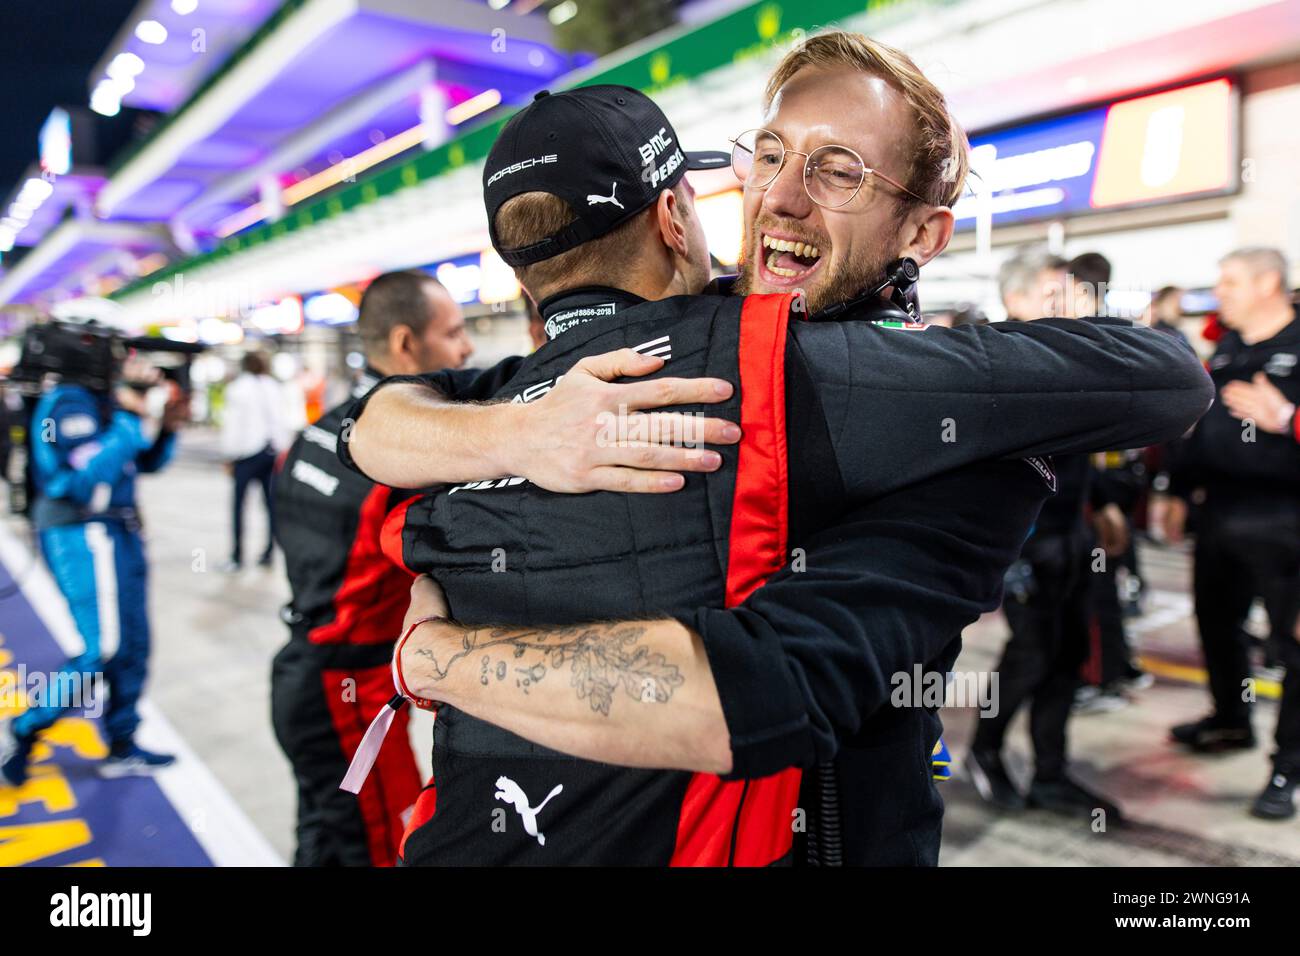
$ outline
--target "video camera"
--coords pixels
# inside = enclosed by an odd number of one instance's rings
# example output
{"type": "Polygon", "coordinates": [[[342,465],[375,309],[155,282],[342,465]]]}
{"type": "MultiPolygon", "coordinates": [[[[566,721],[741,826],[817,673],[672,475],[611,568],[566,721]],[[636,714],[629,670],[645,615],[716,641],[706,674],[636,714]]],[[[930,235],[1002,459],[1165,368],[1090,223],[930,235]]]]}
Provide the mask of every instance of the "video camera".
{"type": "Polygon", "coordinates": [[[4,383],[25,394],[40,394],[47,376],[56,376],[60,382],[80,385],[93,392],[106,394],[118,385],[133,387],[137,384],[121,379],[122,363],[131,352],[165,353],[183,357],[177,362],[156,363],[163,376],[175,382],[185,393],[190,390],[189,366],[192,356],[205,351],[206,345],[148,337],[125,337],[110,327],[94,322],[50,322],[30,325],[24,336],[20,360],[4,383]]]}

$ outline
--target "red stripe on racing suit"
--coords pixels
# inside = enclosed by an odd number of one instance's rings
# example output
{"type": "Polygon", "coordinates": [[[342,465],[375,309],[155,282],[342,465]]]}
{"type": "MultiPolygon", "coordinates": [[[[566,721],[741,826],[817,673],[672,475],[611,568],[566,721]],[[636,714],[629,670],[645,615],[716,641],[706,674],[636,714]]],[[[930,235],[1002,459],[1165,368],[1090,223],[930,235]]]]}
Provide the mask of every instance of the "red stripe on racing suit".
{"type": "MultiPolygon", "coordinates": [[[[729,536],[726,607],[738,606],[786,562],[788,526],[788,499],[784,361],[788,318],[794,295],[756,295],[746,298],[740,324],[739,360],[742,432],[729,536]]],[[[715,775],[696,773],[689,783],[679,819],[677,843],[670,863],[674,866],[763,866],[777,861],[789,852],[793,841],[793,813],[797,805],[801,779],[798,767],[763,778],[725,782],[715,775]]]]}
{"type": "MultiPolygon", "coordinates": [[[[408,815],[413,816],[422,784],[411,749],[407,731],[408,715],[403,711],[395,715],[387,738],[366,782],[356,797],[364,823],[372,861],[375,866],[394,866],[408,815]]],[[[325,670],[321,672],[322,688],[339,741],[348,760],[355,753],[370,722],[392,696],[392,673],[389,665],[363,669],[325,670]],[[346,681],[354,681],[355,703],[345,700],[346,681]]]]}
{"type": "Polygon", "coordinates": [[[390,643],[394,641],[409,602],[410,577],[394,572],[394,566],[410,574],[400,561],[391,561],[391,556],[383,547],[387,516],[396,512],[405,513],[406,501],[389,512],[388,503],[392,490],[385,486],[375,486],[363,501],[359,510],[359,524],[350,549],[342,582],[333,599],[335,612],[333,620],[311,629],[307,637],[314,643],[390,643]]]}
{"type": "Polygon", "coordinates": [[[384,519],[380,534],[380,545],[385,556],[396,566],[413,573],[406,564],[403,554],[403,542],[402,535],[407,516],[407,511],[417,498],[411,497],[389,511],[384,519]]]}

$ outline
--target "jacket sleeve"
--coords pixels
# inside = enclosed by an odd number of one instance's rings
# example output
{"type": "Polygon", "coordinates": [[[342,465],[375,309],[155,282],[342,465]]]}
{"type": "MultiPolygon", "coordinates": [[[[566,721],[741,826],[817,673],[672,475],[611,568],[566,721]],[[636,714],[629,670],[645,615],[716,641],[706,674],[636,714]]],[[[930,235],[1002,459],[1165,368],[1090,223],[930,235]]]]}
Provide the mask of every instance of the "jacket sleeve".
{"type": "MultiPolygon", "coordinates": [[[[421,375],[396,375],[382,379],[364,395],[354,401],[345,414],[344,424],[354,423],[360,419],[370,399],[378,390],[396,383],[411,383],[423,385],[454,402],[479,402],[488,400],[513,377],[523,360],[523,356],[512,356],[487,369],[448,369],[421,375]]],[[[353,460],[346,439],[337,442],[337,454],[342,464],[352,471],[365,476],[353,460]]]]}
{"type": "Polygon", "coordinates": [[[170,462],[175,450],[176,440],[176,433],[169,431],[160,430],[152,444],[139,454],[136,459],[137,470],[142,473],[153,473],[161,470],[170,462]]]}
{"type": "Polygon", "coordinates": [[[789,766],[806,766],[831,759],[877,710],[891,705],[899,674],[911,675],[914,665],[935,661],[980,614],[1000,606],[1003,574],[1016,557],[1049,490],[1041,474],[1024,461],[985,462],[941,476],[852,510],[838,526],[807,539],[803,569],[789,564],[736,609],[699,608],[679,619],[702,636],[730,735],[733,758],[732,778],[765,776],[789,766]]]}
{"type": "Polygon", "coordinates": [[[1178,437],[1203,414],[1213,398],[1213,385],[1193,353],[1173,336],[1115,320],[1044,320],[1029,323],[1007,322],[955,329],[897,330],[859,322],[802,322],[792,326],[793,360],[804,363],[817,391],[850,504],[934,475],[984,459],[1090,452],[1142,446],[1178,437]]]}
{"type": "Polygon", "coordinates": [[[74,399],[56,401],[50,415],[54,431],[54,442],[34,441],[33,447],[40,473],[45,476],[41,490],[43,495],[52,499],[66,499],[81,504],[89,503],[96,487],[100,485],[112,485],[118,481],[127,465],[148,447],[142,435],[139,420],[134,414],[120,410],[114,412],[108,425],[88,434],[83,423],[98,413],[93,405],[86,406],[74,399]]]}

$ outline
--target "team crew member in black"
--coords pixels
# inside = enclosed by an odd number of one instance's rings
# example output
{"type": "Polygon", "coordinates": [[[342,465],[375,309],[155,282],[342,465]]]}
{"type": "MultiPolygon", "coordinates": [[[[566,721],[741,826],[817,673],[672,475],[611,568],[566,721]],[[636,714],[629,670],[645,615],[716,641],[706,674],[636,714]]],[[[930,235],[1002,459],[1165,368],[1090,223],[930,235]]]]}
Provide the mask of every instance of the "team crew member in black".
{"type": "Polygon", "coordinates": [[[1099,510],[1109,504],[1098,494],[1088,455],[1056,456],[1056,493],[1045,502],[1017,564],[1025,569],[1018,588],[1004,597],[1002,607],[1012,633],[994,672],[998,675],[998,712],[977,717],[968,769],[979,794],[994,806],[1012,810],[1030,806],[1067,813],[1085,813],[1104,808],[1113,824],[1119,820],[1119,811],[1112,803],[1079,784],[1067,774],[1067,724],[1080,682],[1080,671],[1090,651],[1090,624],[1097,538],[1085,517],[1089,506],[1099,510]],[[1034,752],[1034,776],[1027,795],[1021,795],[1006,772],[1001,755],[1005,734],[1015,716],[1026,702],[1030,704],[1029,728],[1034,752]]]}
{"type": "MultiPolygon", "coordinates": [[[[1132,514],[1146,481],[1141,450],[1132,449],[1092,456],[1090,478],[1091,518],[1106,559],[1093,562],[1088,655],[1083,677],[1091,683],[1080,690],[1092,693],[1076,695],[1076,711],[1103,711],[1128,705],[1124,690],[1139,687],[1149,678],[1134,666],[1124,626],[1118,570],[1122,565],[1130,569],[1126,585],[1137,583],[1136,552],[1131,531],[1132,514]]],[[[1066,264],[1066,316],[1077,318],[1106,314],[1106,295],[1111,283],[1111,263],[1097,251],[1080,254],[1066,264]]]]}
{"type": "MultiPolygon", "coordinates": [[[[1083,517],[1091,496],[1091,476],[1087,455],[1055,456],[1056,492],[1045,504],[1018,561],[1013,567],[1002,607],[1012,633],[997,667],[999,703],[996,713],[980,713],[966,767],[981,798],[1007,811],[1025,808],[1026,800],[1006,772],[1001,753],[1007,727],[1022,705],[1031,700],[1030,731],[1035,757],[1035,776],[1029,798],[1036,805],[1064,811],[1115,807],[1066,776],[1066,725],[1090,642],[1088,630],[1092,534],[1083,517]]],[[[1009,321],[1022,322],[1068,313],[1075,305],[1075,288],[1067,282],[1066,261],[1055,256],[1030,251],[1006,260],[999,272],[999,289],[1009,321]]]]}
{"type": "Polygon", "coordinates": [[[1300,775],[1300,643],[1296,636],[1297,596],[1300,592],[1300,446],[1297,442],[1295,407],[1300,401],[1300,318],[1287,293],[1285,258],[1274,249],[1251,248],[1233,252],[1223,260],[1216,290],[1222,323],[1228,328],[1208,366],[1223,401],[1213,406],[1182,446],[1171,468],[1166,533],[1171,540],[1181,539],[1187,512],[1186,498],[1199,489],[1205,494],[1195,548],[1194,592],[1196,613],[1215,711],[1201,720],[1172,728],[1173,739],[1198,751],[1254,747],[1248,689],[1251,668],[1241,626],[1255,595],[1263,595],[1271,622],[1271,643],[1286,669],[1279,709],[1272,779],[1253,805],[1253,814],[1266,819],[1285,819],[1295,814],[1294,795],[1300,775]]]}
{"type": "MultiPolygon", "coordinates": [[[[996,714],[980,714],[967,767],[980,796],[995,806],[1014,811],[1027,805],[1067,813],[1085,813],[1104,808],[1115,823],[1120,811],[1106,799],[1088,790],[1067,774],[1067,727],[1084,663],[1097,649],[1093,621],[1099,588],[1114,587],[1114,579],[1102,573],[1125,550],[1127,526],[1123,515],[1097,478],[1089,455],[1056,456],[1057,492],[1045,504],[1011,576],[1014,583],[1002,602],[1012,635],[995,670],[999,677],[999,707],[996,714]],[[1007,729],[1022,705],[1030,703],[1030,730],[1036,770],[1027,796],[1021,794],[1006,771],[1001,754],[1007,729]],[[1094,549],[1101,544],[1101,560],[1094,549]]],[[[1053,256],[1028,254],[1005,262],[1001,275],[1001,293],[1010,320],[1035,320],[1034,308],[1056,309],[1073,319],[1093,317],[1103,312],[1104,291],[1110,280],[1110,264],[1097,253],[1086,253],[1067,263],[1053,256]]],[[[1122,629],[1117,602],[1112,624],[1122,629]]]]}
{"type": "MultiPolygon", "coordinates": [[[[410,575],[383,556],[378,536],[386,513],[403,495],[342,467],[334,451],[351,399],[307,427],[288,452],[275,497],[278,538],[284,552],[293,597],[282,613],[290,628],[290,640],[276,656],[272,671],[272,713],[277,739],[292,765],[298,788],[296,865],[393,865],[405,818],[420,790],[419,772],[405,733],[405,714],[398,717],[397,732],[388,738],[367,786],[357,796],[338,790],[338,783],[369,722],[391,696],[392,644],[408,602],[410,575]]],[[[435,279],[424,273],[398,272],[377,276],[363,294],[357,323],[368,363],[353,395],[362,395],[385,375],[433,371],[462,365],[472,351],[459,306],[435,279]]]]}
{"type": "MultiPolygon", "coordinates": [[[[1152,342],[1131,329],[1047,328],[1014,335],[976,327],[938,337],[856,323],[805,323],[775,335],[762,300],[659,299],[705,271],[690,261],[703,246],[684,184],[649,199],[654,208],[580,250],[596,275],[629,261],[618,288],[584,289],[541,303],[556,335],[500,394],[521,402],[467,410],[464,419],[490,428],[491,408],[520,423],[535,396],[537,421],[550,420],[612,362],[578,357],[617,344],[670,347],[675,369],[740,377],[746,445],[717,472],[669,498],[557,498],[539,490],[555,473],[541,460],[477,449],[485,473],[522,476],[457,488],[407,509],[405,551],[414,564],[439,563],[459,613],[482,620],[539,623],[632,613],[680,614],[691,626],[668,620],[535,632],[575,664],[576,700],[566,678],[547,681],[547,654],[513,630],[499,636],[517,658],[496,660],[487,634],[419,627],[402,660],[428,663],[441,698],[464,678],[486,697],[466,706],[541,743],[607,762],[729,772],[729,783],[703,774],[649,774],[566,760],[460,713],[460,697],[439,712],[437,814],[418,809],[403,853],[406,861],[771,862],[786,853],[800,778],[784,768],[826,761],[829,790],[844,789],[844,862],[934,862],[941,809],[927,762],[939,728],[932,710],[884,708],[891,673],[955,657],[959,628],[999,593],[999,578],[1026,534],[1051,474],[1041,461],[972,466],[920,485],[916,480],[984,455],[1031,451],[1066,390],[1081,418],[1046,426],[1061,447],[1098,441],[1135,399],[1168,429],[1170,414],[1189,422],[1206,402],[1204,378],[1191,360],[1184,381],[1160,398],[1127,391],[1152,342]],[[524,830],[490,847],[463,824],[491,808],[492,789],[521,814],[524,830]],[[753,492],[758,466],[788,432],[790,480],[753,492]],[[768,405],[790,415],[778,425],[748,405],[771,393],[762,376],[784,364],[785,384],[768,405]],[[942,446],[943,413],[956,410],[955,390],[969,413],[970,437],[942,446]],[[996,520],[988,498],[944,512],[972,488],[1011,499],[996,520]],[[806,550],[807,566],[783,570],[786,503],[790,538],[806,550]],[[479,554],[497,546],[505,573],[488,582],[479,554]],[[478,704],[509,709],[507,683],[533,713],[483,713],[478,704]],[[779,575],[733,614],[718,607],[741,599],[772,570],[779,575]],[[439,642],[450,633],[473,654],[448,662],[439,642]],[[757,364],[746,359],[750,335],[766,345],[757,364]],[[630,710],[623,693],[665,706],[630,710]],[[989,394],[993,378],[1024,400],[989,394]],[[938,424],[932,439],[917,432],[916,420],[938,424]],[[1066,370],[1090,379],[1061,382],[1066,370]],[[645,665],[633,675],[621,661],[645,665]]],[[[381,388],[348,448],[395,480],[446,477],[447,457],[421,466],[406,453],[450,418],[428,388],[381,388]]],[[[850,93],[867,130],[898,128],[910,114],[899,93],[865,73],[837,77],[837,96],[850,93]]],[[[545,226],[545,167],[521,184],[520,220],[507,229],[505,207],[493,219],[499,246],[521,222],[545,226]]],[[[805,187],[797,160],[785,177],[752,187],[784,204],[805,187]]],[[[797,82],[783,86],[782,115],[793,138],[809,91],[797,82]]],[[[526,154],[536,143],[516,120],[499,141],[526,154]]],[[[948,238],[942,233],[899,247],[928,260],[948,238]]],[[[570,153],[554,164],[581,181],[591,157],[570,153]]],[[[879,193],[858,215],[896,215],[879,193]]],[[[618,177],[620,197],[636,191],[635,163],[618,177]]],[[[422,613],[436,598],[422,581],[411,614],[422,613]]],[[[525,286],[544,297],[546,286],[526,262],[525,286]]],[[[508,168],[495,151],[485,174],[493,213],[492,170],[508,168]]],[[[556,278],[584,279],[572,256],[556,278]]],[[[802,249],[772,249],[772,266],[789,272],[783,255],[802,249]]],[[[619,371],[658,366],[622,356],[619,371]]],[[[638,94],[618,88],[604,95],[634,102],[638,94]]],[[[804,799],[827,792],[820,773],[804,799]]],[[[638,137],[605,134],[602,141],[636,143],[638,137]]],[[[569,196],[582,190],[556,182],[554,192],[569,196]]]]}

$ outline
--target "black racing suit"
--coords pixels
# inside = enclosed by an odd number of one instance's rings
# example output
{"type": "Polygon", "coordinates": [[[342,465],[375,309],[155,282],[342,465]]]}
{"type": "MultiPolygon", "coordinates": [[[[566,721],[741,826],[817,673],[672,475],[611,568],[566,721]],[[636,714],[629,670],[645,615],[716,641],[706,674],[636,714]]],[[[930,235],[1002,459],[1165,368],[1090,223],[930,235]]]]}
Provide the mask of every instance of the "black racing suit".
{"type": "MultiPolygon", "coordinates": [[[[1263,596],[1270,618],[1272,647],[1286,669],[1276,732],[1275,764],[1280,773],[1300,773],[1300,644],[1294,636],[1300,583],[1300,447],[1294,434],[1275,435],[1232,417],[1224,404],[1216,402],[1179,449],[1171,471],[1170,492],[1186,497],[1199,488],[1205,495],[1195,549],[1194,592],[1197,619],[1217,720],[1230,727],[1249,727],[1250,711],[1246,682],[1250,675],[1248,649],[1241,628],[1255,595],[1263,596]]],[[[1208,364],[1216,389],[1233,380],[1247,381],[1262,370],[1292,404],[1300,405],[1300,312],[1295,320],[1270,339],[1247,346],[1233,331],[1225,334],[1208,364]]]]}
{"type": "MultiPolygon", "coordinates": [[[[795,808],[827,805],[843,819],[837,858],[846,863],[934,863],[942,809],[928,762],[940,728],[935,706],[888,707],[892,675],[919,666],[944,671],[957,655],[961,627],[998,602],[1001,577],[1029,530],[1052,473],[1044,460],[983,461],[1138,444],[1179,433],[1209,401],[1208,382],[1192,355],[1148,330],[1065,321],[905,332],[860,322],[792,322],[787,332],[750,312],[750,300],[685,296],[649,304],[612,288],[577,292],[542,304],[543,317],[588,316],[524,361],[498,398],[525,401],[539,397],[581,357],[627,346],[666,356],[670,375],[716,375],[740,383],[731,401],[699,410],[740,421],[746,436],[717,473],[689,476],[683,491],[667,496],[550,494],[519,478],[476,482],[421,499],[405,509],[402,556],[411,569],[430,572],[443,585],[454,614],[465,621],[536,625],[668,614],[701,632],[731,737],[734,770],[725,781],[707,774],[622,769],[566,757],[444,706],[438,713],[434,751],[436,792],[427,788],[408,829],[402,858],[409,863],[535,863],[762,864],[789,859],[795,808]],[[493,788],[548,807],[535,814],[545,845],[512,820],[503,833],[489,825],[500,806],[493,788]],[[1163,367],[1176,372],[1144,389],[1143,371],[1163,367]],[[799,768],[820,764],[830,769],[805,782],[799,768]]],[[[585,665],[572,672],[577,687],[600,702],[639,688],[613,685],[585,665]]],[[[484,398],[435,375],[429,382],[457,398],[484,398]]]]}
{"type": "MultiPolygon", "coordinates": [[[[275,657],[272,669],[272,718],[277,739],[292,765],[298,789],[296,865],[393,865],[407,814],[418,796],[421,781],[406,733],[406,713],[399,714],[364,788],[355,797],[338,786],[368,724],[392,696],[390,658],[408,604],[411,577],[382,553],[379,534],[390,507],[407,495],[373,483],[340,464],[335,449],[351,399],[307,427],[288,452],[276,486],[276,532],[284,554],[293,598],[282,612],[291,638],[275,657]]],[[[380,377],[368,369],[353,396],[364,394],[380,377]]]]}

